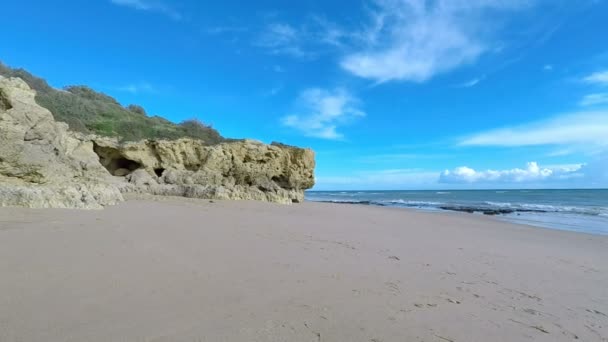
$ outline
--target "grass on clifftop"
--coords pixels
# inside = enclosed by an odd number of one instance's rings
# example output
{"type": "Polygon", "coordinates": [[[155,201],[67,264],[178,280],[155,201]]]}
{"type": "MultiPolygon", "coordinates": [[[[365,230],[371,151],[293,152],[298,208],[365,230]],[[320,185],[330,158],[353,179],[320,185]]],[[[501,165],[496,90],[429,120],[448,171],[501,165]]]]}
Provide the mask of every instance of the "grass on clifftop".
{"type": "Polygon", "coordinates": [[[171,122],[159,116],[148,116],[143,107],[136,105],[131,105],[124,107],[113,98],[85,86],[69,86],[62,90],[55,89],[48,85],[45,80],[35,76],[23,69],[11,69],[0,62],[0,75],[7,77],[18,77],[22,79],[33,89],[37,91],[36,100],[39,105],[50,110],[56,120],[67,123],[71,130],[84,133],[92,133],[103,136],[120,137],[125,141],[132,141],[146,139],[176,139],[186,137],[199,139],[210,145],[219,143],[226,140],[216,130],[196,119],[187,120],[177,124],[171,122]]]}

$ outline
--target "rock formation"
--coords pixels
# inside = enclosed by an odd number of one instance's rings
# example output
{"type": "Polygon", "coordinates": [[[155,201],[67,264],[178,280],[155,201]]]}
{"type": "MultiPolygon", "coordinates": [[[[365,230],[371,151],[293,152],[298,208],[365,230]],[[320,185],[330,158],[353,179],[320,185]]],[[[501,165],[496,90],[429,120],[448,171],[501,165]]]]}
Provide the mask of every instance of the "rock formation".
{"type": "Polygon", "coordinates": [[[199,140],[189,139],[132,142],[122,143],[115,139],[70,132],[66,124],[55,121],[49,111],[37,105],[34,99],[35,93],[21,79],[0,77],[0,206],[56,207],[69,208],[99,208],[123,201],[122,193],[142,193],[215,199],[243,199],[290,203],[303,201],[304,191],[314,185],[314,153],[310,150],[276,144],[268,145],[249,140],[229,142],[210,146],[199,140]]]}
{"type": "Polygon", "coordinates": [[[99,155],[101,164],[113,175],[119,177],[126,177],[127,182],[121,185],[121,191],[201,198],[260,200],[283,203],[303,202],[303,190],[314,186],[313,168],[314,164],[314,156],[312,151],[275,144],[269,145],[249,140],[206,146],[201,140],[183,139],[172,141],[145,141],[120,144],[115,139],[97,138],[93,140],[95,153],[99,155]]]}

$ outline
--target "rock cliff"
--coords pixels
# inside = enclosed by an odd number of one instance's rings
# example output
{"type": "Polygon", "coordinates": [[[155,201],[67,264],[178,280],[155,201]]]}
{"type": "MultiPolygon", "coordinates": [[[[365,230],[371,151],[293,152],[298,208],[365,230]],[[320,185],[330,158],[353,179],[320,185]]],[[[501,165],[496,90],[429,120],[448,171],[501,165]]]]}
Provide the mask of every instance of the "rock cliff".
{"type": "Polygon", "coordinates": [[[268,145],[249,140],[229,142],[209,146],[200,140],[191,139],[167,140],[121,143],[116,139],[70,132],[66,124],[55,121],[49,111],[37,105],[34,99],[35,93],[21,79],[0,77],[0,206],[56,207],[67,208],[99,208],[123,201],[122,194],[131,192],[199,198],[264,200],[281,203],[295,203],[303,201],[304,191],[314,185],[314,153],[310,150],[278,144],[268,145]]]}

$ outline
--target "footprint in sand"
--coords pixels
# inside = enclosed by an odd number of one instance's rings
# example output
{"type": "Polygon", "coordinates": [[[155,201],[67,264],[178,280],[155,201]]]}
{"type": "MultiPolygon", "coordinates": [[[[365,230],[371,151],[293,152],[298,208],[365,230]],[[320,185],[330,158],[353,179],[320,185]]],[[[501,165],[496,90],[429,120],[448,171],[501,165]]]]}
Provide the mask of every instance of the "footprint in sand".
{"type": "Polygon", "coordinates": [[[393,294],[395,296],[397,296],[399,293],[400,295],[400,290],[399,286],[395,283],[391,282],[386,282],[385,284],[387,288],[387,290],[393,294]]]}
{"type": "Polygon", "coordinates": [[[599,310],[586,309],[587,312],[598,315],[606,317],[608,317],[608,315],[607,315],[602,312],[598,311],[599,310]]]}
{"type": "Polygon", "coordinates": [[[450,298],[446,298],[446,302],[447,301],[454,304],[461,304],[461,301],[450,298]]]}

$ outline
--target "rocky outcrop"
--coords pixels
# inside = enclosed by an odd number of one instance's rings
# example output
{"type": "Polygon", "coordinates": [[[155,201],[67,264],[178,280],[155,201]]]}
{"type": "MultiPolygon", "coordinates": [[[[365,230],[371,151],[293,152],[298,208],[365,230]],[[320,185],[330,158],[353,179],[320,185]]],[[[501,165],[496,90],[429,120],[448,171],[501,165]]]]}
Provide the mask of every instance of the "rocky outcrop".
{"type": "Polygon", "coordinates": [[[37,105],[34,99],[35,94],[21,79],[0,77],[0,206],[56,207],[71,208],[100,208],[123,200],[122,193],[142,193],[200,198],[262,200],[283,203],[302,202],[304,190],[314,186],[314,153],[310,150],[276,144],[268,145],[249,140],[231,142],[210,146],[199,140],[185,139],[170,141],[146,141],[121,143],[116,139],[87,136],[68,131],[67,125],[55,121],[49,111],[37,105]]]}
{"type": "Polygon", "coordinates": [[[70,135],[66,124],[55,122],[51,113],[47,110],[37,105],[34,99],[35,94],[21,79],[15,78],[8,79],[0,77],[0,152],[0,206],[52,207],[69,208],[98,208],[120,202],[123,198],[118,187],[114,186],[112,178],[99,162],[91,141],[83,141],[75,138],[70,135]]]}
{"type": "Polygon", "coordinates": [[[314,156],[313,151],[276,144],[268,145],[250,140],[226,143],[210,146],[199,140],[181,139],[174,141],[145,141],[120,144],[114,139],[105,139],[97,138],[93,140],[94,150],[100,157],[100,162],[112,175],[125,178],[127,182],[120,187],[123,192],[133,192],[201,198],[259,200],[283,203],[295,203],[303,201],[303,190],[314,186],[314,156]]]}

